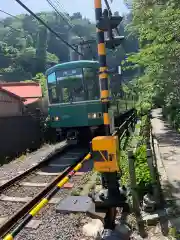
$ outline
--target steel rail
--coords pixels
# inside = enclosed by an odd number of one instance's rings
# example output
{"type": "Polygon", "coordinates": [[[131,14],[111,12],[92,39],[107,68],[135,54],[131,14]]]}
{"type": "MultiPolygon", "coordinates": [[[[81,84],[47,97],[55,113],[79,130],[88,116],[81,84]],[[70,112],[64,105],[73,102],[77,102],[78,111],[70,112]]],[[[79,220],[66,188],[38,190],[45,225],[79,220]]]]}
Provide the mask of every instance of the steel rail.
{"type": "Polygon", "coordinates": [[[70,145],[69,144],[65,142],[65,143],[66,144],[61,147],[57,149],[53,152],[50,153],[40,162],[26,170],[22,173],[21,173],[13,178],[4,183],[5,184],[0,185],[0,194],[6,189],[10,187],[16,183],[17,182],[18,182],[31,173],[45,164],[49,161],[51,160],[51,158],[62,152],[67,149],[70,145]]]}
{"type": "Polygon", "coordinates": [[[83,165],[83,163],[91,158],[91,153],[88,153],[84,158],[78,161],[66,169],[63,174],[59,175],[55,180],[55,181],[51,183],[53,187],[53,189],[49,191],[50,187],[51,186],[47,186],[49,187],[47,193],[40,199],[38,204],[31,206],[30,210],[28,210],[28,212],[24,213],[22,221],[13,229],[11,233],[7,234],[3,239],[4,240],[13,240],[15,236],[19,233],[30,220],[44,207],[58,191],[62,188],[65,183],[69,181],[69,180],[76,172],[80,170],[80,169],[83,165]]]}
{"type": "MultiPolygon", "coordinates": [[[[72,176],[80,169],[85,161],[90,159],[91,157],[91,153],[89,153],[81,160],[80,160],[64,170],[64,172],[57,177],[45,188],[39,193],[29,202],[19,211],[13,215],[13,217],[6,222],[0,229],[0,236],[7,234],[3,240],[12,240],[33,217],[39,212],[42,207],[48,203],[50,199],[54,196],[65,183],[69,181],[72,176]],[[19,220],[22,220],[18,226],[9,234],[6,233],[15,226],[19,220]],[[40,201],[38,204],[36,202],[40,201]],[[29,213],[28,215],[28,211],[30,211],[29,213]],[[35,206],[34,208],[32,207],[35,206]]],[[[123,114],[125,118],[124,122],[119,126],[118,130],[113,133],[113,135],[116,135],[122,127],[128,128],[131,124],[131,120],[133,120],[135,116],[136,116],[134,111],[131,115],[127,114],[133,110],[131,110],[123,114]],[[127,124],[128,126],[125,125],[127,124]]],[[[121,135],[125,135],[124,131],[121,135]]]]}

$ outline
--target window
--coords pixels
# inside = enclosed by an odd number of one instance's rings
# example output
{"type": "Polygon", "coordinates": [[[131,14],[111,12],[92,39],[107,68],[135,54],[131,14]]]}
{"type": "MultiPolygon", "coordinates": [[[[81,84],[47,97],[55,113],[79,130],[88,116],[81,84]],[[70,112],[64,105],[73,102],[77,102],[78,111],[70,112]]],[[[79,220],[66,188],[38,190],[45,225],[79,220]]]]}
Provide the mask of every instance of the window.
{"type": "Polygon", "coordinates": [[[86,94],[87,101],[88,100],[96,100],[100,99],[100,90],[99,83],[98,70],[94,68],[83,68],[84,79],[84,83],[86,87],[87,96],[86,94]]]}
{"type": "Polygon", "coordinates": [[[58,103],[57,93],[56,84],[56,78],[55,73],[51,73],[53,74],[48,75],[48,81],[47,79],[48,83],[48,87],[49,101],[51,104],[54,103],[58,103]]]}
{"type": "Polygon", "coordinates": [[[83,82],[83,78],[82,69],[78,68],[76,69],[64,70],[56,72],[57,84],[57,91],[59,98],[59,103],[77,102],[81,101],[85,101],[85,91],[83,82]]]}
{"type": "Polygon", "coordinates": [[[75,68],[77,69],[59,70],[49,75],[48,78],[48,83],[49,101],[51,104],[56,103],[65,103],[80,102],[90,100],[99,100],[100,98],[100,93],[99,82],[98,73],[97,69],[93,68],[75,68]]]}

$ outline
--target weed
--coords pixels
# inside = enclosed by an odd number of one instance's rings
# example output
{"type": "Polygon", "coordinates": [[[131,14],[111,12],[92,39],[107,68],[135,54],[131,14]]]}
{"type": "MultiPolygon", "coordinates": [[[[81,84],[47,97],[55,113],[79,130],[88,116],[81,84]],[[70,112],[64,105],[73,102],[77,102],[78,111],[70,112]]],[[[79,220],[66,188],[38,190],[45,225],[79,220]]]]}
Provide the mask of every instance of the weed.
{"type": "MultiPolygon", "coordinates": [[[[148,120],[147,116],[143,116],[141,120],[141,125],[137,124],[136,129],[140,128],[140,135],[138,136],[133,136],[129,138],[127,145],[125,150],[121,150],[120,152],[120,159],[119,163],[120,169],[121,169],[123,174],[121,178],[121,184],[128,186],[130,185],[129,173],[128,160],[128,154],[127,156],[128,151],[132,146],[134,142],[138,142],[138,146],[135,153],[135,171],[136,175],[137,191],[140,198],[141,199],[144,194],[148,191],[149,187],[151,184],[151,179],[150,172],[147,161],[146,150],[146,144],[148,136],[148,134],[149,128],[147,119],[148,120]]],[[[122,149],[125,140],[123,139],[121,143],[120,144],[120,149],[122,149]]]]}

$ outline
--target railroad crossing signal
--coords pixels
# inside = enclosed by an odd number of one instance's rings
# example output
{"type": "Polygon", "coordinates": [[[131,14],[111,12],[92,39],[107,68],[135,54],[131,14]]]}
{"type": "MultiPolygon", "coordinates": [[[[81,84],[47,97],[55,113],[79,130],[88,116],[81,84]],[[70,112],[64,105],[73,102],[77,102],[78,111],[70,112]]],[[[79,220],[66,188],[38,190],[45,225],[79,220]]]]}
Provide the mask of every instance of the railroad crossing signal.
{"type": "Polygon", "coordinates": [[[97,21],[96,27],[102,31],[107,32],[108,36],[108,37],[105,41],[106,48],[110,49],[114,49],[121,44],[122,40],[124,40],[124,36],[118,36],[114,37],[113,34],[113,30],[117,28],[121,21],[122,21],[123,17],[119,16],[111,16],[108,11],[109,10],[105,9],[101,18],[98,22],[97,21]]]}

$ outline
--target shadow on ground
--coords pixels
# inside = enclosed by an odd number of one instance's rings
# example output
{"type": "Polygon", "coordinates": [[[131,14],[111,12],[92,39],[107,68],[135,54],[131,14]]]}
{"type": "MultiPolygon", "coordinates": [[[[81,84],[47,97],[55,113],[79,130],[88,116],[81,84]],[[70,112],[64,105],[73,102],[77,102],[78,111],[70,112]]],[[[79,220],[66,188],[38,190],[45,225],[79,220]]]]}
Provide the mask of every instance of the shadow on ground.
{"type": "MultiPolygon", "coordinates": [[[[164,206],[161,210],[158,211],[159,219],[159,223],[162,235],[167,236],[169,235],[170,231],[170,229],[174,228],[178,233],[180,230],[180,198],[173,197],[178,191],[179,193],[180,185],[180,181],[178,181],[174,184],[172,184],[168,181],[164,181],[163,184],[163,193],[165,197],[164,206]]],[[[180,238],[176,238],[174,239],[178,239],[180,238]]]]}
{"type": "Polygon", "coordinates": [[[171,128],[170,124],[166,123],[165,122],[162,116],[162,112],[161,109],[157,109],[157,111],[152,114],[152,119],[155,118],[159,119],[161,121],[163,126],[162,133],[156,134],[156,136],[155,136],[158,141],[158,142],[162,143],[160,145],[162,148],[164,144],[166,147],[167,145],[172,146],[180,146],[180,134],[176,132],[176,130],[171,128]]]}

